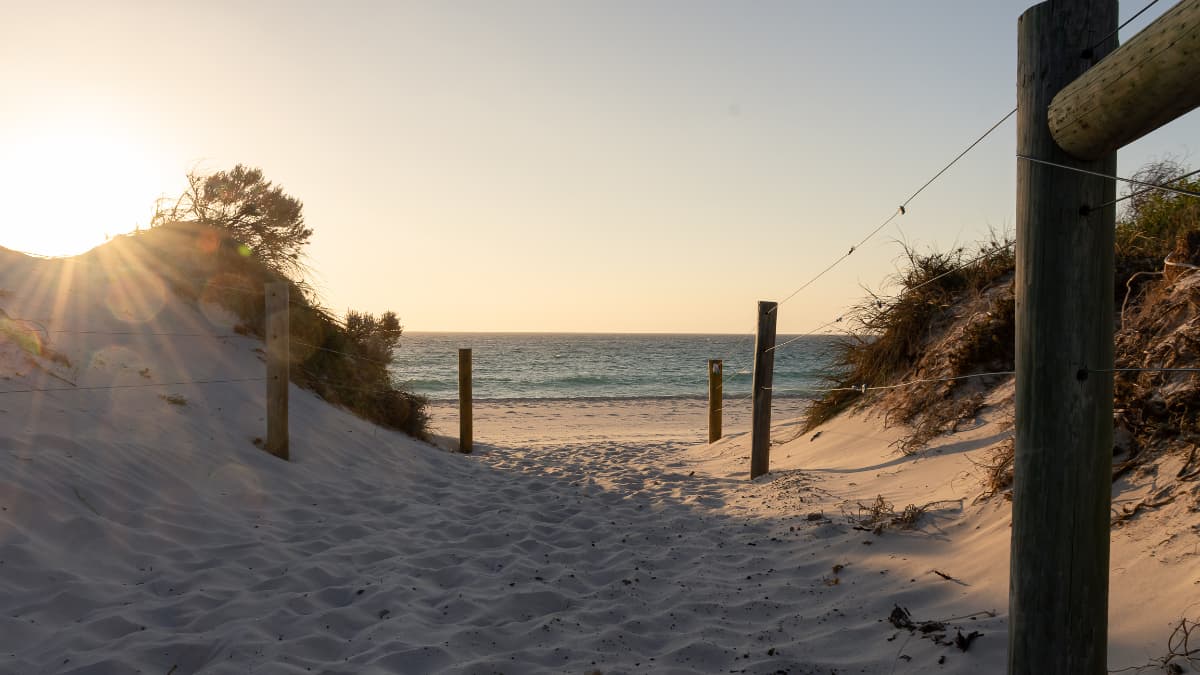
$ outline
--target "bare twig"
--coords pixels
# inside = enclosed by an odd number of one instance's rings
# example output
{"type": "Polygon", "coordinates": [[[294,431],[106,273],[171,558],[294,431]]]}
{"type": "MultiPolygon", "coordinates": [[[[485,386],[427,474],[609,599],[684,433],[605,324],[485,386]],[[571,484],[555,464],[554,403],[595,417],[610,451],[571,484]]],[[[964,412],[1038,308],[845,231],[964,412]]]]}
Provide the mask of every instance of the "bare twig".
{"type": "Polygon", "coordinates": [[[1132,291],[1132,282],[1138,277],[1144,275],[1152,276],[1157,275],[1164,275],[1163,271],[1152,272],[1148,271],[1139,271],[1130,276],[1126,283],[1127,292],[1122,303],[1120,317],[1120,323],[1121,329],[1125,329],[1125,313],[1132,291]]]}
{"type": "Polygon", "coordinates": [[[1159,508],[1171,503],[1176,499],[1176,495],[1171,494],[1157,500],[1143,500],[1131,506],[1125,505],[1120,513],[1115,516],[1112,521],[1112,525],[1122,524],[1131,520],[1144,510],[1159,508]]]}
{"type": "Polygon", "coordinates": [[[1183,617],[1176,625],[1168,639],[1167,652],[1164,656],[1152,659],[1145,664],[1107,671],[1111,673],[1118,673],[1130,671],[1140,672],[1151,669],[1158,669],[1171,674],[1180,674],[1184,672],[1182,667],[1178,663],[1174,663],[1174,659],[1181,659],[1186,662],[1191,669],[1196,670],[1200,665],[1200,647],[1191,647],[1190,642],[1193,632],[1200,628],[1200,621],[1193,621],[1183,617]]]}

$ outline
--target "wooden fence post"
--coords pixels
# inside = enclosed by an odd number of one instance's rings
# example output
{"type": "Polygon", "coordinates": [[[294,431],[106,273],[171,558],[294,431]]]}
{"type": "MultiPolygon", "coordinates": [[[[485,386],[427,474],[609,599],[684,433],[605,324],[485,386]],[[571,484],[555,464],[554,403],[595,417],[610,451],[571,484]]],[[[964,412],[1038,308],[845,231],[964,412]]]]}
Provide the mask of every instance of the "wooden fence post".
{"type": "Polygon", "coordinates": [[[265,321],[267,364],[267,428],[266,451],[285,460],[290,459],[288,410],[289,390],[289,301],[290,285],[288,281],[270,282],[265,285],[265,321]]]}
{"type": "Polygon", "coordinates": [[[758,311],[757,332],[752,382],[752,450],[750,476],[751,480],[769,472],[771,407],[774,357],[774,350],[776,339],[776,324],[778,303],[769,301],[758,301],[758,311]]]}
{"type": "MultiPolygon", "coordinates": [[[[1010,572],[1009,673],[1101,675],[1106,673],[1112,440],[1114,206],[1092,208],[1115,198],[1114,181],[1017,159],[1016,356],[1016,427],[1010,572]]],[[[1095,52],[1099,58],[1116,46],[1117,0],[1058,0],[1033,6],[1021,16],[1018,28],[1017,154],[1111,175],[1117,170],[1115,152],[1094,161],[1075,160],[1054,142],[1046,113],[1053,97],[1094,63],[1082,54],[1101,36],[1109,35],[1095,52]]]]}
{"type": "Polygon", "coordinates": [[[460,424],[460,441],[459,450],[463,453],[471,453],[473,449],[472,386],[472,350],[468,348],[459,348],[459,390],[460,424]]]}
{"type": "Polygon", "coordinates": [[[717,442],[722,436],[723,385],[723,362],[719,359],[709,359],[708,364],[708,394],[709,432],[708,439],[709,443],[717,442]]]}
{"type": "Polygon", "coordinates": [[[1193,84],[1200,79],[1200,31],[1195,30],[1200,18],[1200,0],[1182,0],[1152,23],[1054,96],[1048,111],[1050,129],[1057,143],[1070,154],[1081,159],[1099,159],[1188,112],[1200,105],[1200,88],[1193,84]]]}

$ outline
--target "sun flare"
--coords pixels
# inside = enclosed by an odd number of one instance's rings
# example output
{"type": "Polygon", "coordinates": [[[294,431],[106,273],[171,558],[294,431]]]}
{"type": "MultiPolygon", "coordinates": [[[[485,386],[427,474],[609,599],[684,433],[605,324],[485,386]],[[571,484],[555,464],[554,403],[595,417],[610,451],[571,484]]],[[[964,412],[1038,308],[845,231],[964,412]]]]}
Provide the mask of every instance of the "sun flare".
{"type": "Polygon", "coordinates": [[[168,184],[165,177],[159,175],[150,156],[127,134],[107,129],[90,129],[82,126],[67,130],[44,128],[23,133],[0,144],[0,246],[41,255],[57,256],[78,254],[102,243],[109,237],[147,225],[153,212],[154,200],[168,184]]]}

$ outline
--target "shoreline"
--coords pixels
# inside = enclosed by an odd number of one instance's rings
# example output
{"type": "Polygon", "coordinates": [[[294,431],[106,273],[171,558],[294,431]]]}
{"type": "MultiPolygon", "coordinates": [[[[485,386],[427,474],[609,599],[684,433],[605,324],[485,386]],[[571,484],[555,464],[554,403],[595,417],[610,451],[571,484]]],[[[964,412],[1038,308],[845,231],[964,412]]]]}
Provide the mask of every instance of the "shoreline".
{"type": "MultiPolygon", "coordinates": [[[[708,425],[707,399],[663,399],[558,399],[475,400],[472,407],[474,444],[502,447],[592,442],[600,438],[627,442],[668,441],[692,444],[708,443],[708,425]]],[[[459,428],[457,401],[442,400],[429,403],[430,429],[441,447],[457,447],[459,428]]],[[[722,423],[724,437],[748,433],[751,421],[751,401],[747,396],[737,399],[726,399],[722,423]]],[[[772,426],[799,417],[810,404],[810,399],[791,398],[773,400],[772,426]]]]}
{"type": "MultiPolygon", "coordinates": [[[[601,396],[511,397],[482,398],[477,396],[472,398],[476,404],[483,403],[537,403],[541,402],[556,403],[610,403],[652,401],[671,402],[669,401],[707,402],[707,395],[680,395],[601,396]]],[[[772,397],[773,402],[786,401],[816,401],[814,397],[792,394],[777,394],[772,397]]],[[[459,398],[442,398],[434,399],[418,392],[409,392],[417,396],[426,396],[430,405],[458,405],[459,398]]],[[[749,401],[750,392],[723,396],[722,400],[728,402],[749,401]]]]}

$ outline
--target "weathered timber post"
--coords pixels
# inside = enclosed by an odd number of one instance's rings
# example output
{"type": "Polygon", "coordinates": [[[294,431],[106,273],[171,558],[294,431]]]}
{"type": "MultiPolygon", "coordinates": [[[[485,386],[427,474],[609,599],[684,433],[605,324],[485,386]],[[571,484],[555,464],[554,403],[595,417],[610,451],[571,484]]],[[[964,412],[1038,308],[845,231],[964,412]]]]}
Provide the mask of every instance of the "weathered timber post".
{"type": "Polygon", "coordinates": [[[778,302],[759,301],[756,343],[752,381],[752,449],[750,475],[751,480],[769,472],[771,408],[774,355],[774,350],[776,339],[776,325],[778,302]]]}
{"type": "Polygon", "coordinates": [[[472,372],[472,350],[468,348],[460,348],[458,353],[459,359],[459,397],[460,419],[460,439],[459,450],[463,453],[471,453],[473,449],[472,372]]]}
{"type": "Polygon", "coordinates": [[[1183,0],[1055,95],[1048,110],[1048,124],[1056,142],[1071,155],[1083,159],[1099,159],[1186,113],[1200,105],[1200,60],[1200,0],[1183,0]]]}
{"type": "Polygon", "coordinates": [[[718,359],[709,359],[708,364],[708,423],[709,429],[708,442],[712,443],[720,439],[722,435],[723,387],[723,361],[718,359]]]}
{"type": "MultiPolygon", "coordinates": [[[[1115,198],[1115,185],[1111,180],[1017,159],[1016,354],[1016,428],[1010,594],[1009,673],[1100,675],[1106,672],[1108,566],[1112,439],[1113,297],[1114,206],[1092,208],[1115,198]]],[[[1111,175],[1117,170],[1115,153],[1094,161],[1075,160],[1054,142],[1047,124],[1047,108],[1056,93],[1088,69],[1095,59],[1083,55],[1093,42],[1116,30],[1117,0],[1056,0],[1035,5],[1020,17],[1018,29],[1017,154],[1111,175]]],[[[1097,59],[1114,48],[1117,39],[1112,35],[1094,51],[1097,59]]]]}
{"type": "Polygon", "coordinates": [[[266,451],[285,460],[290,459],[288,410],[289,392],[289,296],[290,282],[270,282],[265,285],[265,323],[267,362],[267,428],[266,451]]]}

